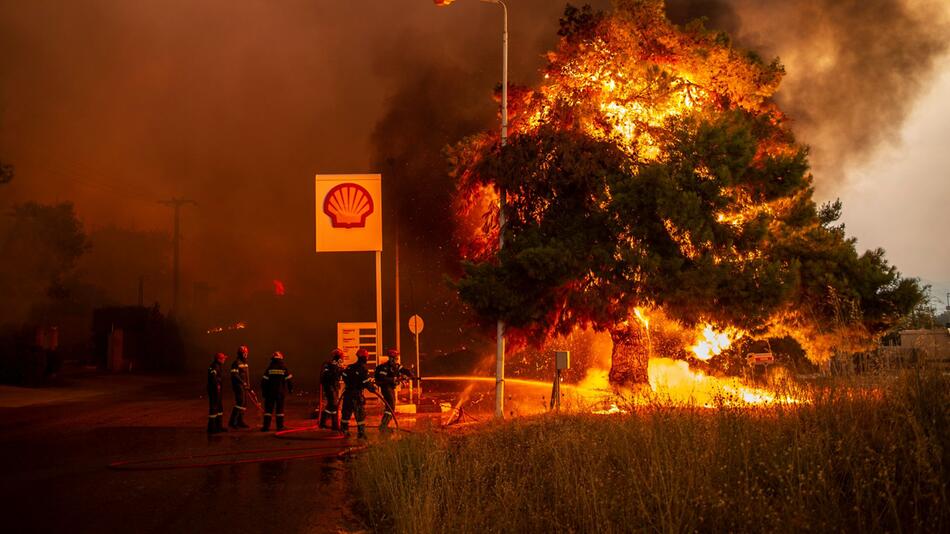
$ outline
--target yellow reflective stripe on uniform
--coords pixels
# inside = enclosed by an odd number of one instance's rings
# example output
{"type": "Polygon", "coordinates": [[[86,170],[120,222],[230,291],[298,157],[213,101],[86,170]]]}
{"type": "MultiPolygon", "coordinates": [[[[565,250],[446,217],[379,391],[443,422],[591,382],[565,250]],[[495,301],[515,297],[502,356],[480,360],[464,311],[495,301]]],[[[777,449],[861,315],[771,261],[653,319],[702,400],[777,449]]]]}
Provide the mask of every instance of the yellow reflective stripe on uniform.
{"type": "Polygon", "coordinates": [[[229,371],[232,373],[237,373],[239,372],[238,369],[234,368],[233,368],[229,371]]]}
{"type": "Polygon", "coordinates": [[[246,364],[239,364],[238,367],[241,368],[246,368],[249,366],[246,364]]]}
{"type": "Polygon", "coordinates": [[[367,379],[362,382],[365,383],[372,381],[372,378],[367,378],[367,379]]]}
{"type": "Polygon", "coordinates": [[[266,372],[269,374],[280,375],[285,374],[286,370],[282,369],[270,369],[266,372]]]}
{"type": "Polygon", "coordinates": [[[235,408],[242,411],[246,410],[246,407],[240,406],[235,406],[235,408]]]}
{"type": "Polygon", "coordinates": [[[261,378],[264,379],[268,379],[270,378],[266,375],[265,375],[261,378]]]}

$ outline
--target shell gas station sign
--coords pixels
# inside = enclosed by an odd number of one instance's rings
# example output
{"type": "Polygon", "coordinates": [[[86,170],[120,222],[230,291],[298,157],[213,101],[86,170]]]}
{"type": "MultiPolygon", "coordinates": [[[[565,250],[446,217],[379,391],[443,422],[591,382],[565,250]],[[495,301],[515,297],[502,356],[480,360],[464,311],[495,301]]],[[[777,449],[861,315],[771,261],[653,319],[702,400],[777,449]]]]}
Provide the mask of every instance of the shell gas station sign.
{"type": "Polygon", "coordinates": [[[317,175],[315,181],[316,203],[316,252],[382,251],[382,222],[381,177],[378,173],[366,175],[317,175]]]}

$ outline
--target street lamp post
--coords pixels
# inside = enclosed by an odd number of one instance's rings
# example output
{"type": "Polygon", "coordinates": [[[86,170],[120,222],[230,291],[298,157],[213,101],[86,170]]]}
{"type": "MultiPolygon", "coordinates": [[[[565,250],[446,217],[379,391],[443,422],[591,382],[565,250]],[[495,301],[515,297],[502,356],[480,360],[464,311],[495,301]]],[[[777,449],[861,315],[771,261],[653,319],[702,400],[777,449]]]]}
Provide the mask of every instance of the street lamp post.
{"type": "MultiPolygon", "coordinates": [[[[505,0],[479,0],[483,2],[496,4],[502,7],[503,11],[502,58],[502,85],[501,108],[502,119],[501,132],[501,143],[502,147],[506,146],[508,133],[507,93],[508,85],[508,9],[505,0]]],[[[495,407],[495,417],[504,418],[504,386],[505,364],[505,322],[499,318],[497,325],[496,370],[495,407]]],[[[504,214],[505,202],[505,191],[499,187],[499,213],[498,217],[499,229],[499,254],[504,244],[504,234],[505,218],[504,214]]],[[[437,6],[447,6],[455,0],[433,0],[437,6]]]]}

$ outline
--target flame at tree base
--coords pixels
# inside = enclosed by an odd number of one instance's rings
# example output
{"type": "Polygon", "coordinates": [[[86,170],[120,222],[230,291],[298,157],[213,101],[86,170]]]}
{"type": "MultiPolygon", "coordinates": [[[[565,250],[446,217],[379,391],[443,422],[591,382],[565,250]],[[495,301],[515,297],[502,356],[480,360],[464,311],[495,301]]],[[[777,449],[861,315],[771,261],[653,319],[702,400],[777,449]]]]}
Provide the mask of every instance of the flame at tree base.
{"type": "Polygon", "coordinates": [[[798,403],[798,400],[788,395],[782,395],[760,388],[747,386],[738,378],[719,378],[697,371],[691,370],[687,362],[664,358],[652,358],[649,362],[649,382],[651,389],[663,399],[675,403],[705,406],[787,403],[798,403]]]}

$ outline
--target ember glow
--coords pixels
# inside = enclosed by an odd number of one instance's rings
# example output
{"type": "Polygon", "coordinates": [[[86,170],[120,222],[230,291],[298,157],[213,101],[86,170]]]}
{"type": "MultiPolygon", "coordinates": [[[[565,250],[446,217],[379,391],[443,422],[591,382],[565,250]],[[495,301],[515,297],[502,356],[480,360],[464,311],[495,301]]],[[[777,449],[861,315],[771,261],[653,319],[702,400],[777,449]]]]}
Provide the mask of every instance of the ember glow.
{"type": "Polygon", "coordinates": [[[247,327],[246,322],[240,321],[230,325],[220,326],[213,327],[207,330],[206,329],[206,334],[213,334],[228,331],[241,330],[247,327]]]}

